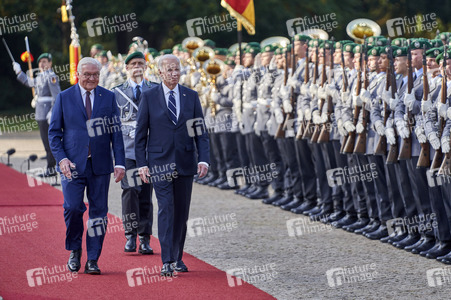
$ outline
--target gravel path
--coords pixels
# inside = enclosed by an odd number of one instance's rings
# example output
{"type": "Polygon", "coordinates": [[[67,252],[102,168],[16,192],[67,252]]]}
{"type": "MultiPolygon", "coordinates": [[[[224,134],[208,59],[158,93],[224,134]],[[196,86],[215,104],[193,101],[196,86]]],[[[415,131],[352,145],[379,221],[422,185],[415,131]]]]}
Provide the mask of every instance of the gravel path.
{"type": "MultiPolygon", "coordinates": [[[[451,291],[451,269],[438,262],[424,258],[376,241],[372,241],[360,236],[327,226],[321,223],[310,223],[307,218],[236,195],[231,191],[221,191],[217,189],[196,184],[194,186],[185,251],[224,271],[228,271],[241,277],[263,290],[279,299],[448,299],[451,291]]],[[[14,168],[18,169],[27,156],[32,153],[44,155],[42,144],[34,132],[16,136],[0,135],[0,153],[4,153],[9,147],[15,147],[18,151],[12,158],[14,168]]],[[[119,185],[111,182],[109,204],[111,213],[117,216],[121,215],[120,200],[121,190],[119,185]]],[[[156,203],[154,198],[154,232],[157,236],[156,203]]],[[[43,159],[32,163],[32,168],[44,166],[43,159]]],[[[228,283],[239,285],[238,281],[228,283]]],[[[0,161],[5,162],[5,154],[0,161]]],[[[24,163],[22,172],[27,167],[24,163]]]]}

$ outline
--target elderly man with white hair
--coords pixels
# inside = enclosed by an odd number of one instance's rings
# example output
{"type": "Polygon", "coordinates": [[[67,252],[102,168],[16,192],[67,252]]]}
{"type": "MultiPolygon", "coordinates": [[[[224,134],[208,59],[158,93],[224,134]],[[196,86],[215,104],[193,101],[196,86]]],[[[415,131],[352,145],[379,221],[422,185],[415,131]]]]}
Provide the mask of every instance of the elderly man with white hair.
{"type": "Polygon", "coordinates": [[[98,86],[101,64],[93,58],[83,58],[78,65],[78,83],[58,94],[54,105],[49,128],[49,138],[51,150],[58,164],[58,171],[62,174],[61,179],[64,198],[64,215],[66,226],[66,250],[72,251],[67,265],[71,272],[78,272],[81,266],[80,261],[82,253],[82,239],[84,231],[83,215],[86,210],[86,206],[83,201],[86,189],[89,206],[89,219],[87,225],[86,243],[87,251],[87,262],[85,266],[85,274],[101,274],[97,262],[100,256],[106,231],[108,206],[108,192],[111,175],[114,171],[115,182],[119,182],[125,175],[125,157],[119,112],[114,93],[98,86]]]}
{"type": "Polygon", "coordinates": [[[160,58],[158,65],[162,83],[142,93],[139,107],[135,140],[135,148],[136,162],[142,180],[147,183],[150,178],[164,178],[152,181],[159,208],[158,213],[158,235],[161,247],[161,256],[163,264],[161,275],[166,276],[172,276],[173,272],[187,272],[188,268],[182,260],[192,190],[193,176],[197,173],[200,179],[207,174],[209,163],[209,139],[205,127],[202,110],[197,92],[179,84],[180,74],[180,61],[175,55],[165,55],[160,58]]]}

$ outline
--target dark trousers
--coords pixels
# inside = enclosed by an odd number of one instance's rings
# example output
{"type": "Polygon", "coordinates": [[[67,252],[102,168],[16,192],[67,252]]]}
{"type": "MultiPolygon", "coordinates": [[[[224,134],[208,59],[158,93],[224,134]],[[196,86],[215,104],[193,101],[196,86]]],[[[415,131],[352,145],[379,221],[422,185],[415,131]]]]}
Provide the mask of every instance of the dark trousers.
{"type": "Polygon", "coordinates": [[[161,257],[163,263],[170,263],[182,260],[184,244],[185,242],[190,203],[192,190],[193,176],[179,176],[170,180],[165,180],[154,182],[153,184],[158,204],[158,236],[161,248],[161,257]]]}
{"type": "Polygon", "coordinates": [[[50,148],[49,143],[48,135],[49,125],[46,120],[41,120],[37,121],[39,129],[42,142],[44,146],[46,152],[47,162],[47,168],[50,169],[54,168],[56,164],[55,158],[54,158],[50,148]]]}
{"type": "Polygon", "coordinates": [[[92,160],[88,159],[84,173],[70,179],[62,180],[62,186],[64,198],[64,215],[66,226],[66,250],[77,250],[82,248],[82,238],[84,230],[83,215],[86,210],[86,206],[83,201],[86,188],[89,205],[89,213],[88,228],[86,238],[88,260],[97,260],[100,256],[107,226],[108,198],[108,194],[110,179],[110,174],[102,175],[94,175],[92,169],[92,160]]]}
{"type": "MultiPolygon", "coordinates": [[[[152,184],[142,182],[141,186],[134,183],[129,184],[129,177],[125,175],[121,182],[121,186],[123,190],[122,195],[122,215],[125,234],[126,238],[136,238],[137,235],[142,236],[150,236],[152,233],[153,215],[152,194],[152,184]]],[[[131,159],[126,158],[126,174],[128,175],[131,169],[137,172],[136,161],[131,159]]]]}
{"type": "Polygon", "coordinates": [[[223,164],[226,170],[237,168],[240,166],[240,162],[238,152],[237,142],[235,137],[236,133],[228,132],[216,133],[218,134],[221,146],[220,152],[221,150],[223,160],[223,164]]]}
{"type": "Polygon", "coordinates": [[[250,167],[250,160],[247,149],[244,135],[243,135],[239,132],[235,132],[237,133],[232,133],[235,135],[237,148],[238,150],[240,165],[242,168],[246,167],[250,167]]]}
{"type": "MultiPolygon", "coordinates": [[[[343,211],[350,215],[356,216],[356,211],[354,206],[352,188],[351,184],[348,183],[341,185],[341,189],[342,197],[338,197],[334,199],[335,205],[335,211],[343,211]]],[[[347,155],[340,153],[341,143],[337,140],[331,141],[333,148],[336,162],[338,167],[343,169],[348,166],[348,162],[347,155]]]]}
{"type": "Polygon", "coordinates": [[[271,183],[273,188],[275,192],[279,193],[283,192],[284,188],[284,178],[286,167],[284,164],[283,158],[286,158],[284,153],[281,152],[278,146],[278,141],[274,140],[274,136],[270,136],[267,131],[262,131],[260,134],[260,138],[263,145],[263,148],[268,159],[270,163],[275,163],[275,170],[272,170],[278,175],[273,175],[271,183]]]}
{"type": "Polygon", "coordinates": [[[314,161],[313,156],[311,149],[311,145],[305,140],[296,140],[295,143],[297,161],[299,166],[300,173],[303,186],[303,195],[304,201],[308,201],[310,203],[316,203],[317,197],[317,179],[314,161]]]}
{"type": "Polygon", "coordinates": [[[222,151],[223,145],[221,145],[221,141],[219,137],[218,133],[214,133],[210,134],[210,139],[211,153],[210,157],[213,156],[216,164],[216,169],[219,177],[225,179],[226,179],[226,170],[227,172],[226,165],[225,165],[222,151]]]}
{"type": "Polygon", "coordinates": [[[321,200],[318,204],[322,204],[325,208],[329,209],[333,209],[332,189],[329,185],[326,172],[327,170],[321,147],[321,144],[313,143],[312,146],[313,158],[314,156],[315,173],[317,174],[321,200]]]}
{"type": "MultiPolygon", "coordinates": [[[[379,218],[377,202],[376,200],[377,196],[377,190],[375,189],[375,185],[374,180],[371,181],[365,180],[362,181],[366,196],[366,204],[367,212],[369,217],[374,219],[379,218]]],[[[356,154],[358,164],[361,170],[365,170],[370,167],[370,163],[367,156],[362,154],[356,154]]]]}
{"type": "MultiPolygon", "coordinates": [[[[365,193],[364,185],[361,181],[351,182],[351,190],[353,195],[354,207],[359,217],[366,218],[368,217],[368,212],[366,202],[367,204],[367,196],[365,193]]],[[[350,168],[354,168],[354,169],[359,167],[357,156],[356,154],[347,154],[348,166],[350,168]]]]}
{"type": "Polygon", "coordinates": [[[391,203],[389,199],[389,192],[386,174],[385,169],[385,162],[382,156],[368,155],[368,159],[370,163],[374,165],[377,176],[374,180],[375,185],[377,193],[376,194],[376,201],[378,212],[378,214],[380,221],[385,222],[393,218],[391,210],[391,203]]]}
{"type": "MultiPolygon", "coordinates": [[[[262,167],[268,164],[268,160],[265,154],[263,149],[263,145],[259,137],[253,132],[252,132],[245,135],[246,148],[247,148],[250,160],[252,166],[262,167]]],[[[262,186],[268,186],[269,182],[266,180],[258,181],[257,185],[262,186]]]]}
{"type": "MultiPolygon", "coordinates": [[[[395,169],[395,164],[385,164],[385,167],[387,179],[387,183],[392,216],[395,218],[404,218],[406,215],[406,213],[403,202],[403,197],[400,191],[399,186],[399,178],[397,177],[397,173],[395,169]]],[[[387,157],[385,155],[381,157],[385,163],[387,157]]]]}

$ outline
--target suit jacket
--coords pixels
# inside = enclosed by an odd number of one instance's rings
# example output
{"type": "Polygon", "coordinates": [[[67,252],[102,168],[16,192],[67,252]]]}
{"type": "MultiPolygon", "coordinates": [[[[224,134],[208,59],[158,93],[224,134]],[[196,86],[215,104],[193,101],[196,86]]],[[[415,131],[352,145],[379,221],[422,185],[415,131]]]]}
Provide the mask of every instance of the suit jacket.
{"type": "Polygon", "coordinates": [[[95,175],[105,175],[114,172],[112,152],[114,153],[115,164],[125,166],[125,158],[124,147],[119,116],[119,110],[113,93],[99,86],[95,88],[95,98],[91,118],[88,123],[86,111],[81,94],[80,86],[77,84],[58,94],[52,113],[49,129],[49,141],[52,152],[57,162],[67,158],[71,161],[76,164],[76,170],[80,175],[84,172],[88,156],[88,151],[90,146],[92,161],[93,171],[95,175]]]}
{"type": "Polygon", "coordinates": [[[201,104],[199,100],[198,93],[190,89],[179,84],[180,106],[180,113],[176,125],[171,121],[166,102],[163,89],[162,84],[142,92],[138,113],[135,141],[135,154],[138,167],[148,166],[151,170],[154,165],[158,170],[152,174],[172,173],[175,170],[169,169],[170,164],[174,164],[178,174],[184,176],[191,176],[197,174],[197,165],[198,161],[210,163],[209,156],[210,151],[208,134],[204,127],[200,134],[197,132],[199,121],[204,122],[201,104]],[[198,120],[193,123],[194,118],[198,120]]]}

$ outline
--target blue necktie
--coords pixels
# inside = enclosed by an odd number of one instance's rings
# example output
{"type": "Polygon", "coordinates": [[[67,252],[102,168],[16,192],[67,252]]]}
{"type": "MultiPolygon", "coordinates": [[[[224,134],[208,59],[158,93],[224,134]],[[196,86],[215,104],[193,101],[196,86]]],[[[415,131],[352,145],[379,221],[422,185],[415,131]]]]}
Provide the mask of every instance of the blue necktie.
{"type": "Polygon", "coordinates": [[[136,86],[135,99],[137,101],[139,101],[141,93],[140,88],[140,86],[138,85],[136,86]]]}
{"type": "Polygon", "coordinates": [[[169,113],[171,119],[175,126],[177,123],[177,116],[176,111],[177,113],[176,106],[176,101],[174,95],[174,91],[170,91],[169,99],[168,103],[168,107],[169,113]]]}

